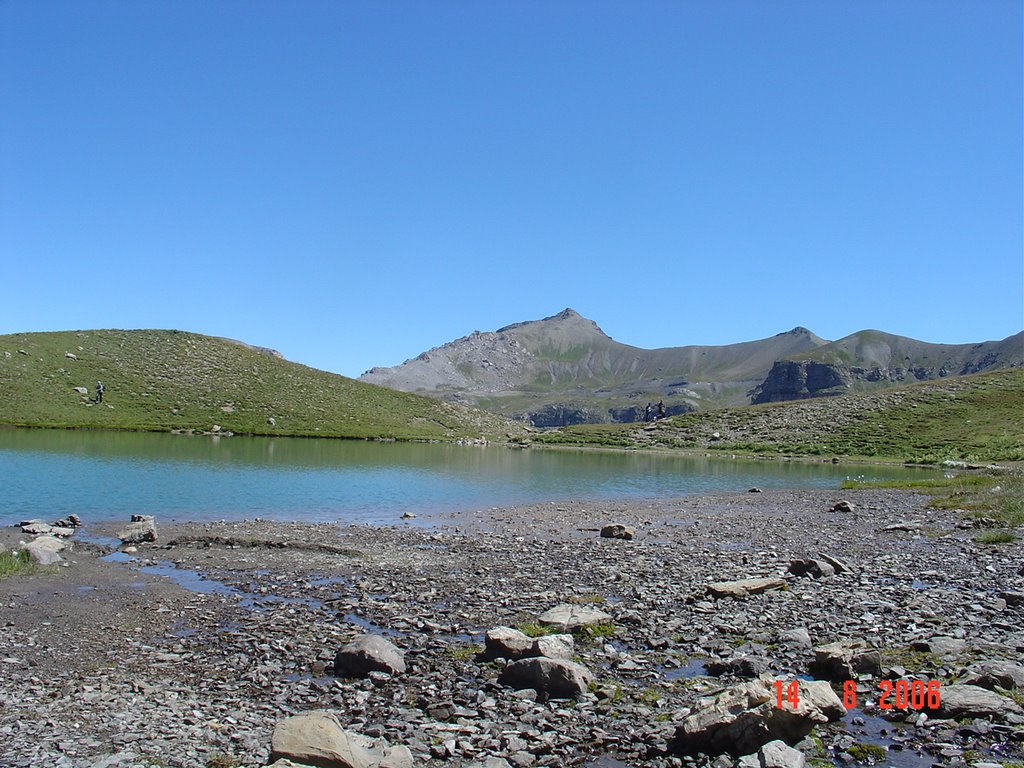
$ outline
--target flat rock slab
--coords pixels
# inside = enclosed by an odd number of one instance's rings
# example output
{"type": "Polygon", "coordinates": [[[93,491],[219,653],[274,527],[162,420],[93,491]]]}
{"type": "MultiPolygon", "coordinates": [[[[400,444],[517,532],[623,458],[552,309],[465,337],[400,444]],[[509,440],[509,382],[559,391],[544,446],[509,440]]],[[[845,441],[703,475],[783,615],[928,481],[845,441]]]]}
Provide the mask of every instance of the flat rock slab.
{"type": "Polygon", "coordinates": [[[635,537],[635,530],[633,527],[620,524],[611,524],[603,527],[600,532],[600,537],[605,538],[631,540],[635,537]]]}
{"type": "Polygon", "coordinates": [[[574,604],[559,604],[542,614],[538,619],[541,624],[549,626],[557,626],[568,632],[586,627],[609,623],[613,620],[610,615],[598,609],[574,604]]]}
{"type": "Polygon", "coordinates": [[[729,582],[718,582],[707,585],[707,593],[715,598],[741,598],[771,590],[783,589],[787,587],[786,580],[779,578],[750,578],[729,582]]]}
{"type": "Polygon", "coordinates": [[[1008,661],[985,661],[970,665],[967,669],[967,675],[957,683],[974,685],[988,689],[999,687],[1008,690],[1024,688],[1024,664],[1008,661]]]}
{"type": "Polygon", "coordinates": [[[955,684],[941,687],[941,700],[936,712],[941,716],[950,718],[969,717],[987,717],[1002,718],[1009,714],[1024,715],[1024,710],[1012,700],[981,687],[967,684],[955,684]]]}
{"type": "Polygon", "coordinates": [[[277,723],[272,737],[271,750],[271,760],[288,760],[303,765],[324,768],[412,768],[412,755],[405,746],[393,747],[383,740],[374,740],[356,733],[344,730],[335,715],[325,710],[313,710],[289,717],[277,723]]]}

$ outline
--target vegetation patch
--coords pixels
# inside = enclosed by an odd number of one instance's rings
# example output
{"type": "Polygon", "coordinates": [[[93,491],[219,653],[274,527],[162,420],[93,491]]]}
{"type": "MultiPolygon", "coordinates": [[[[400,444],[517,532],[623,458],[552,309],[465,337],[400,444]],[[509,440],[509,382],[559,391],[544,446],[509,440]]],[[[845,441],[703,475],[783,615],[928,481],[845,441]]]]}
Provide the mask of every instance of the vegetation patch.
{"type": "Polygon", "coordinates": [[[8,551],[0,552],[0,578],[18,574],[29,574],[37,572],[39,568],[36,563],[32,560],[28,552],[24,550],[12,552],[8,551]]]}
{"type": "Polygon", "coordinates": [[[882,763],[887,757],[888,752],[885,748],[879,745],[862,743],[856,743],[850,747],[846,751],[856,762],[865,765],[874,765],[882,763]]]}

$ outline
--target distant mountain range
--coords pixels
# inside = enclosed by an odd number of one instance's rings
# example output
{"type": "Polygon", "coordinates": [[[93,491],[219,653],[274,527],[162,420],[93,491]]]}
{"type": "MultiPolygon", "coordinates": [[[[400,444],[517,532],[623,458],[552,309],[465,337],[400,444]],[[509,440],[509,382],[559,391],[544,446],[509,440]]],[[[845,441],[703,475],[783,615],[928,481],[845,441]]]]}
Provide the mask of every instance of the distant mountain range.
{"type": "Polygon", "coordinates": [[[568,309],[548,318],[509,325],[492,332],[476,332],[423,353],[395,367],[370,369],[359,380],[477,407],[500,414],[530,421],[534,426],[562,426],[567,424],[640,421],[647,402],[664,401],[668,415],[712,407],[791,400],[867,390],[891,384],[1024,366],[1024,331],[1003,340],[961,345],[932,344],[869,329],[830,343],[802,326],[761,340],[718,346],[685,346],[648,350],[623,344],[607,336],[594,322],[568,309]]]}

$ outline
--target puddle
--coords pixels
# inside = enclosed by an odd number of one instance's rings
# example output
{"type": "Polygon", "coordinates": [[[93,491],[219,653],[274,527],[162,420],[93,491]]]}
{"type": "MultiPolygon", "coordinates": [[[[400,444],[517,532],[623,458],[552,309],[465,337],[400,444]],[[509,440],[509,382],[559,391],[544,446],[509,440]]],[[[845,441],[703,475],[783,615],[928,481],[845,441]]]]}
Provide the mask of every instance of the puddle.
{"type": "Polygon", "coordinates": [[[133,562],[136,558],[128,554],[118,551],[116,551],[100,557],[100,559],[107,562],[124,563],[128,563],[133,562]]]}
{"type": "Polygon", "coordinates": [[[584,768],[630,768],[629,764],[623,762],[609,755],[602,755],[584,763],[584,768]]]}
{"type": "Polygon", "coordinates": [[[399,638],[402,634],[389,628],[383,627],[354,613],[348,613],[343,617],[346,621],[360,627],[370,633],[377,634],[387,635],[399,638]]]}
{"type": "Polygon", "coordinates": [[[686,679],[709,676],[705,663],[706,660],[700,659],[690,659],[685,664],[680,667],[676,668],[661,667],[660,670],[666,679],[670,680],[677,679],[686,679]]]}
{"type": "MultiPolygon", "coordinates": [[[[881,764],[890,768],[929,768],[935,763],[935,757],[927,754],[920,753],[911,748],[904,749],[903,745],[893,739],[902,731],[907,734],[913,734],[914,727],[901,722],[891,722],[876,715],[868,714],[859,709],[851,709],[843,719],[847,733],[859,743],[871,744],[887,748],[887,755],[881,764]],[[857,725],[852,722],[855,717],[864,720],[863,724],[857,725]]],[[[845,764],[836,758],[835,765],[840,766],[845,764]]]]}

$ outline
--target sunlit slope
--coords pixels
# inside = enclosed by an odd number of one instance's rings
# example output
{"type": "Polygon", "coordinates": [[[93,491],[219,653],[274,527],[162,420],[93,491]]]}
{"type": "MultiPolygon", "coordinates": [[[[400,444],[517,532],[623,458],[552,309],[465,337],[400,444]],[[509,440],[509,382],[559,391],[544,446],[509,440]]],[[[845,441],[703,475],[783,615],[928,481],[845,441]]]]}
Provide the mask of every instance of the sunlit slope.
{"type": "Polygon", "coordinates": [[[239,433],[409,439],[455,439],[463,437],[503,437],[520,429],[499,417],[438,400],[390,390],[293,363],[262,350],[233,341],[186,332],[159,330],[97,330],[0,335],[0,425],[166,430],[221,430],[239,433]],[[107,389],[102,403],[94,403],[96,381],[102,381],[107,389]]]}
{"type": "Polygon", "coordinates": [[[950,459],[977,461],[1024,461],[1024,370],[1011,369],[901,386],[861,394],[689,413],[648,425],[586,425],[566,428],[539,437],[545,442],[639,448],[671,448],[776,454],[866,457],[935,462],[950,459]]]}

